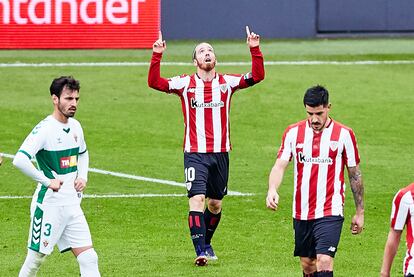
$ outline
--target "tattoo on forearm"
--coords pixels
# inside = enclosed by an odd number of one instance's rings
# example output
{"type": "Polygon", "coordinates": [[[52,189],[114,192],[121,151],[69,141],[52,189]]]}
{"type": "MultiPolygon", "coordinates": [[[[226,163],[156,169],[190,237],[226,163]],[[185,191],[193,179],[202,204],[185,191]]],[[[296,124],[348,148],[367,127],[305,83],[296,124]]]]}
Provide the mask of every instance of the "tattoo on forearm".
{"type": "Polygon", "coordinates": [[[351,189],[353,193],[356,208],[364,209],[364,190],[361,171],[357,168],[350,170],[349,171],[349,177],[351,189]]]}

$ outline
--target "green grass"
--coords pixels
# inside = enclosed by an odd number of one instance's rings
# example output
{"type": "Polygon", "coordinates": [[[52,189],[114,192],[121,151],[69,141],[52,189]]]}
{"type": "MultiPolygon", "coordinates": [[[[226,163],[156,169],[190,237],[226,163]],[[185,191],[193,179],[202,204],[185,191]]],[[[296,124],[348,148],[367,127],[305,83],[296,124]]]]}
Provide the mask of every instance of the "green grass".
{"type": "MultiPolygon", "coordinates": [[[[291,212],[293,178],[290,166],[280,191],[281,202],[276,214],[264,208],[268,174],[273,164],[282,134],[287,125],[305,118],[302,100],[305,89],[317,83],[327,86],[331,93],[332,117],[354,129],[358,138],[366,196],[366,223],[364,232],[359,236],[351,236],[349,226],[354,210],[352,195],[348,186],[344,229],[335,262],[335,276],[378,276],[389,225],[390,207],[393,196],[398,189],[411,183],[414,178],[412,131],[414,127],[412,112],[414,100],[414,65],[286,65],[266,67],[266,79],[255,87],[237,93],[232,100],[231,121],[233,150],[230,155],[230,190],[255,193],[252,197],[225,197],[223,217],[213,241],[219,260],[205,268],[197,268],[192,265],[194,255],[186,221],[188,206],[186,197],[118,199],[84,199],[82,205],[91,228],[94,244],[100,259],[100,268],[103,276],[196,276],[203,274],[214,276],[300,276],[301,272],[297,258],[292,257],[293,243],[291,212]]],[[[183,181],[182,143],[183,123],[179,98],[150,90],[146,85],[147,67],[72,67],[0,68],[0,152],[13,154],[36,123],[52,111],[52,106],[48,94],[49,83],[55,76],[71,74],[81,80],[81,101],[76,118],[82,122],[90,153],[91,167],[168,180],[183,181]]],[[[262,47],[266,60],[414,60],[413,40],[408,39],[358,40],[264,41],[262,47]]],[[[16,276],[25,256],[29,221],[29,199],[1,199],[0,204],[0,276],[16,276]]],[[[29,62],[75,62],[150,61],[150,50],[44,51],[0,51],[0,63],[29,62]]],[[[119,178],[90,173],[87,194],[186,193],[183,188],[119,178]]],[[[10,158],[0,168],[0,195],[32,195],[35,184],[12,167],[10,158]]],[[[70,253],[60,254],[55,251],[45,263],[37,276],[78,276],[78,265],[70,253]]],[[[250,61],[246,44],[239,41],[213,41],[220,61],[250,61]]],[[[165,61],[188,61],[195,43],[190,41],[168,43],[165,61]]],[[[194,67],[162,67],[162,76],[169,76],[194,72],[194,67]]],[[[402,244],[393,266],[392,276],[401,275],[404,244],[402,244]]],[[[247,72],[249,67],[219,66],[217,71],[235,73],[247,72]]]]}

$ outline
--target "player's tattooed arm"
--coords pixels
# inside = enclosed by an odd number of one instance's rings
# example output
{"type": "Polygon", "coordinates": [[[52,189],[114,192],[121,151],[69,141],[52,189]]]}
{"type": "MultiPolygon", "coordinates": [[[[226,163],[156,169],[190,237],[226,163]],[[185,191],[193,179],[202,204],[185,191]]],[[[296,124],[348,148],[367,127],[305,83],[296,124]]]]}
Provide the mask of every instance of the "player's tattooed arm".
{"type": "Polygon", "coordinates": [[[362,178],[362,174],[358,164],[357,166],[348,168],[348,174],[351,188],[354,198],[354,200],[357,211],[363,211],[364,209],[364,188],[362,178]]]}

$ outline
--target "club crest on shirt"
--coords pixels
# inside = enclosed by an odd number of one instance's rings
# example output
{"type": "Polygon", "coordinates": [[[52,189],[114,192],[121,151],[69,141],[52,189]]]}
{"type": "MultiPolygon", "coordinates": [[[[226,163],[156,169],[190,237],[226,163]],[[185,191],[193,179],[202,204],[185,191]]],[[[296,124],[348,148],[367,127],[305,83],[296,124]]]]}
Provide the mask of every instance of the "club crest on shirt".
{"type": "Polygon", "coordinates": [[[227,84],[221,84],[220,86],[220,90],[223,94],[227,92],[227,84]]]}
{"type": "Polygon", "coordinates": [[[336,141],[331,141],[330,144],[330,148],[332,151],[336,151],[338,148],[338,142],[336,141]]]}
{"type": "Polygon", "coordinates": [[[43,243],[44,247],[47,247],[49,243],[47,240],[44,240],[43,243]]]}
{"type": "Polygon", "coordinates": [[[187,182],[185,183],[187,191],[190,191],[192,186],[192,182],[187,182]]]}
{"type": "Polygon", "coordinates": [[[78,139],[78,138],[77,134],[74,133],[73,136],[75,140],[76,143],[78,139]]]}

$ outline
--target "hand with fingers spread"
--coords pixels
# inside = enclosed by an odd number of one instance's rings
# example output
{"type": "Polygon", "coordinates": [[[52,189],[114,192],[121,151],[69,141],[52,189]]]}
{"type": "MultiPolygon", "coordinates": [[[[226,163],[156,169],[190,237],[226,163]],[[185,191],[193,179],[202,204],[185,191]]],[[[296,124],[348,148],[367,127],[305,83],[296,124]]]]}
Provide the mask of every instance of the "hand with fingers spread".
{"type": "Polygon", "coordinates": [[[247,39],[246,41],[250,48],[254,47],[259,46],[260,42],[260,37],[259,35],[254,33],[255,32],[250,32],[250,30],[248,26],[246,26],[246,31],[247,39]]]}
{"type": "Polygon", "coordinates": [[[81,178],[77,178],[74,183],[74,187],[77,192],[81,192],[85,189],[86,185],[86,180],[85,180],[81,178]]]}
{"type": "Polygon", "coordinates": [[[159,31],[159,35],[158,39],[154,42],[153,47],[153,52],[159,53],[163,53],[164,52],[166,48],[166,44],[165,39],[164,41],[162,37],[162,33],[163,32],[159,31]]]}

